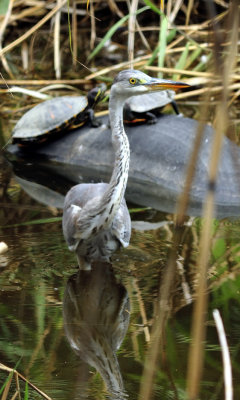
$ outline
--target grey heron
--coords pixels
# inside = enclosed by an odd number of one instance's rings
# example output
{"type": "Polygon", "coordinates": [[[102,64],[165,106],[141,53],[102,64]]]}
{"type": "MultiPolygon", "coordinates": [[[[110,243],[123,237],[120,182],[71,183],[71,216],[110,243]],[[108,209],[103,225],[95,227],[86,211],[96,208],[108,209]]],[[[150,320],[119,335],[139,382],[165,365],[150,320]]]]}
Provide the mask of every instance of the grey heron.
{"type": "Polygon", "coordinates": [[[129,142],[126,134],[124,130],[123,119],[123,107],[126,100],[132,96],[161,90],[182,88],[190,86],[184,83],[168,80],[153,78],[142,72],[137,70],[123,70],[118,73],[114,80],[110,91],[109,106],[109,116],[112,135],[112,141],[115,154],[115,162],[111,178],[109,183],[99,183],[79,184],[70,189],[66,196],[64,204],[62,225],[64,236],[70,250],[76,252],[80,269],[91,269],[91,262],[96,260],[101,261],[109,261],[110,256],[120,247],[127,247],[129,243],[131,232],[131,221],[127,206],[124,197],[128,176],[130,155],[129,142]]]}

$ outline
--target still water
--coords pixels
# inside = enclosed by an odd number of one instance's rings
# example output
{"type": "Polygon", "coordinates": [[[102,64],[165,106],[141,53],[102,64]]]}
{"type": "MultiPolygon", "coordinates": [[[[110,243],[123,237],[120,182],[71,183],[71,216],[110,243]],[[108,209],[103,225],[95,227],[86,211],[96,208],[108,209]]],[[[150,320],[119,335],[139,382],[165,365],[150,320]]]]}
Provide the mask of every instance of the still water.
{"type": "MultiPolygon", "coordinates": [[[[6,366],[15,368],[52,399],[124,399],[137,399],[142,375],[145,356],[149,343],[159,287],[173,237],[173,216],[152,209],[136,210],[135,206],[129,205],[134,226],[130,246],[114,255],[112,264],[96,264],[91,272],[77,271],[75,255],[69,252],[63,238],[60,218],[61,210],[41,204],[25,193],[2,158],[1,163],[1,208],[0,215],[1,235],[0,240],[8,244],[8,251],[0,256],[0,362],[6,366]]],[[[224,220],[213,223],[213,240],[209,273],[209,298],[204,372],[201,384],[201,399],[224,399],[223,371],[220,347],[212,314],[213,308],[218,308],[222,317],[230,350],[234,381],[234,399],[240,399],[240,243],[240,220],[224,220]]],[[[169,295],[171,299],[171,314],[164,337],[164,345],[160,355],[154,390],[154,399],[184,399],[186,384],[187,354],[189,349],[193,299],[198,278],[198,267],[197,262],[201,222],[200,218],[189,218],[182,232],[182,239],[178,251],[178,263],[173,290],[169,295]]],[[[0,370],[0,388],[8,376],[6,371],[0,370]]],[[[13,379],[8,399],[15,394],[16,384],[13,379]]],[[[29,388],[31,400],[41,398],[35,391],[29,388]]],[[[19,381],[23,391],[25,384],[19,381]]]]}

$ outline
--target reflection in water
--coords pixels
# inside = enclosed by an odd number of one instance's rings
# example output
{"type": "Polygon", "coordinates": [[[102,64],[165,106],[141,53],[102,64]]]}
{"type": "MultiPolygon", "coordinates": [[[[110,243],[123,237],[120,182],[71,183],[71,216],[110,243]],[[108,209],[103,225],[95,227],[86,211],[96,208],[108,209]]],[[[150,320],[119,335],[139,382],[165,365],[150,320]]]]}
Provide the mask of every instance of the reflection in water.
{"type": "Polygon", "coordinates": [[[111,264],[97,262],[92,264],[92,270],[88,271],[84,270],[80,270],[69,278],[65,291],[63,306],[63,316],[66,335],[71,346],[80,358],[95,368],[101,375],[112,398],[117,399],[121,399],[126,396],[124,390],[122,378],[116,354],[126,334],[129,322],[130,312],[129,314],[130,306],[128,294],[124,286],[116,281],[111,264]]]}

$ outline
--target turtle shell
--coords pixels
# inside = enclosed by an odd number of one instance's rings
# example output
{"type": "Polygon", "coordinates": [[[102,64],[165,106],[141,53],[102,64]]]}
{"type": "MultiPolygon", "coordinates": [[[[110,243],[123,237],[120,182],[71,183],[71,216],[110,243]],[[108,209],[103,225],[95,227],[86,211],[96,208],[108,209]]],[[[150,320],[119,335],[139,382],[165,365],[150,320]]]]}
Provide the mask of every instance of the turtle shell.
{"type": "Polygon", "coordinates": [[[86,116],[84,112],[88,106],[88,101],[86,96],[79,96],[75,97],[71,96],[61,96],[43,102],[37,105],[23,115],[14,127],[12,138],[13,143],[28,143],[41,142],[47,139],[47,136],[63,130],[69,127],[78,118],[78,123],[85,122],[86,116]]]}
{"type": "Polygon", "coordinates": [[[138,95],[130,97],[126,102],[125,104],[129,107],[131,111],[139,113],[142,113],[150,111],[154,109],[162,107],[172,102],[174,98],[175,94],[175,92],[171,90],[163,90],[163,91],[148,93],[142,95],[138,95]]]}

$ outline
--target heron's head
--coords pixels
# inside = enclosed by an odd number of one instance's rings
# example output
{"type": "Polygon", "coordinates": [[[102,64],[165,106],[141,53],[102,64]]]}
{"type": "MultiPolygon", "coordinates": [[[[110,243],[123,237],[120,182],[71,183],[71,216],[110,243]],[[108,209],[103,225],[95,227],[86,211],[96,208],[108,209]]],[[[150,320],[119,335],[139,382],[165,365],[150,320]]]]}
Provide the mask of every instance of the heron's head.
{"type": "Polygon", "coordinates": [[[181,88],[189,87],[189,85],[185,83],[168,80],[162,79],[153,78],[142,72],[141,71],[128,69],[129,70],[124,70],[118,73],[114,80],[112,87],[112,91],[118,95],[126,99],[128,97],[142,94],[154,91],[159,91],[169,89],[175,90],[181,88]]]}

